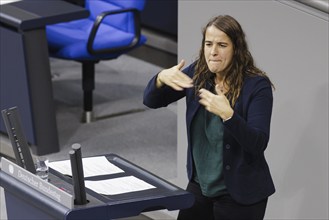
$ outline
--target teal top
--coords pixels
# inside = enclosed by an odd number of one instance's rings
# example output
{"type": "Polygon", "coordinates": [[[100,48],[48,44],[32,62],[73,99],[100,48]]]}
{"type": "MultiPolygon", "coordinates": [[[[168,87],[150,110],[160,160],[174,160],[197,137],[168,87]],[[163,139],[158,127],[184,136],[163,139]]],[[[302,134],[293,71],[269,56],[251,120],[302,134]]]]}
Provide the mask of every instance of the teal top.
{"type": "Polygon", "coordinates": [[[214,197],[219,196],[226,193],[226,187],[224,182],[223,171],[223,136],[224,130],[222,121],[220,117],[213,114],[205,110],[204,106],[201,106],[192,122],[191,127],[191,135],[192,151],[194,163],[195,170],[193,180],[200,184],[201,190],[204,196],[210,197],[214,197]]]}

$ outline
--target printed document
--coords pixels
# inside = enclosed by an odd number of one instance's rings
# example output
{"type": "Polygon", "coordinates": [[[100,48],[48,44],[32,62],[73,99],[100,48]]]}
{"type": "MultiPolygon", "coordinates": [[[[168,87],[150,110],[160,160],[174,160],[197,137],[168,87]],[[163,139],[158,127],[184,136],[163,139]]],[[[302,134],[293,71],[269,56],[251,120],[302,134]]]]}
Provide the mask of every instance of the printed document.
{"type": "Polygon", "coordinates": [[[145,190],[155,188],[155,186],[149,184],[144,181],[133,176],[125,176],[127,177],[122,177],[111,179],[93,181],[87,180],[85,182],[85,186],[90,189],[100,194],[107,195],[113,195],[132,192],[145,190]]]}
{"type": "Polygon", "coordinates": [[[0,5],[8,4],[11,3],[19,1],[22,1],[20,0],[0,0],[0,5]]]}
{"type": "MultiPolygon", "coordinates": [[[[124,171],[107,160],[105,156],[96,156],[98,157],[94,157],[82,158],[84,178],[85,177],[89,177],[93,176],[106,175],[120,173],[124,172],[124,171]]],[[[72,176],[72,172],[71,167],[70,160],[63,160],[65,161],[61,161],[49,162],[48,166],[53,169],[65,175],[67,175],[72,176]]]]}

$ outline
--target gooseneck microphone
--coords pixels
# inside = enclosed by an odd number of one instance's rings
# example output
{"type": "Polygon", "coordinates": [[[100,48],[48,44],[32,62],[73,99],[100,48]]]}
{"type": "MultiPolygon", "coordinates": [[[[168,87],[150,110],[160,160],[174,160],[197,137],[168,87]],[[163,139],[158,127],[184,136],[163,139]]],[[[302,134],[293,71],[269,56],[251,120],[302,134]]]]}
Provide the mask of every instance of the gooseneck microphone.
{"type": "Polygon", "coordinates": [[[82,158],[81,149],[81,145],[76,143],[72,145],[72,150],[69,151],[70,159],[72,174],[73,183],[75,199],[74,203],[77,205],[83,205],[87,203],[85,188],[84,178],[83,169],[82,158]]]}

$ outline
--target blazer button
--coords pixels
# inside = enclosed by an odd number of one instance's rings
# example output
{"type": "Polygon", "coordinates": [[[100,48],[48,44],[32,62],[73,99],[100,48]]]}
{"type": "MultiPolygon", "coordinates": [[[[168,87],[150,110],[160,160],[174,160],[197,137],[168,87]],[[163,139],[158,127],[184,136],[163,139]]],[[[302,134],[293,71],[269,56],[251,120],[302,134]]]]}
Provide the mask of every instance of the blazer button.
{"type": "Polygon", "coordinates": [[[226,165],[225,168],[226,170],[230,170],[231,169],[230,165],[226,165]]]}
{"type": "Polygon", "coordinates": [[[227,148],[225,149],[230,149],[231,146],[228,144],[227,143],[225,147],[227,148]]]}

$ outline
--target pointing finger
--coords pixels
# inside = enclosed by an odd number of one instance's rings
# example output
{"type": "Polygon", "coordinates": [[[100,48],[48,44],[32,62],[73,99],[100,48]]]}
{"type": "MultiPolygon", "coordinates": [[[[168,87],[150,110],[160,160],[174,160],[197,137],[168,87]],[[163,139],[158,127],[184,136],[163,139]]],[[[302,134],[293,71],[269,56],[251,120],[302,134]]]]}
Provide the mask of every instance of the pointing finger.
{"type": "Polygon", "coordinates": [[[221,90],[219,85],[217,84],[216,83],[215,89],[217,94],[219,95],[223,94],[222,90],[221,90]]]}
{"type": "Polygon", "coordinates": [[[205,89],[200,89],[199,92],[199,96],[201,97],[205,97],[213,95],[214,94],[209,91],[205,89]]]}
{"type": "Polygon", "coordinates": [[[180,70],[184,67],[185,63],[185,60],[181,60],[180,63],[178,63],[176,67],[180,70]]]}

